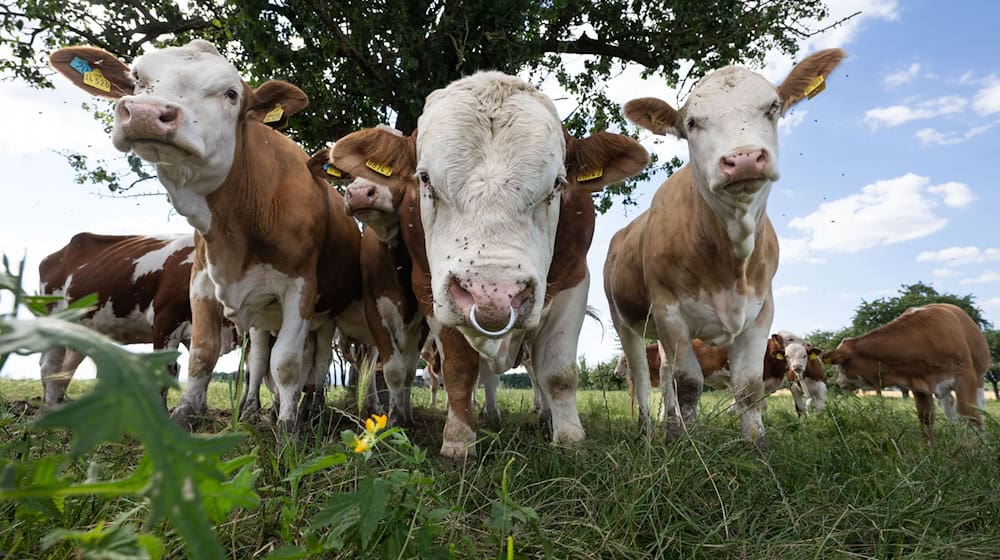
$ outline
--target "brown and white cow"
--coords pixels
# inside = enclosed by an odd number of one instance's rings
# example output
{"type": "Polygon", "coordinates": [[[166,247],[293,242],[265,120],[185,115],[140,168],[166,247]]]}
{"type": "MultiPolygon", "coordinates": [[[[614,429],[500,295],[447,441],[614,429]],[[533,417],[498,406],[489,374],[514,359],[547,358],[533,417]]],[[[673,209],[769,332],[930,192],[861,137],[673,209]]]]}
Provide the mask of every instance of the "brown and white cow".
{"type": "MultiPolygon", "coordinates": [[[[89,293],[98,295],[97,308],[80,322],[122,344],[152,343],[155,350],[176,349],[181,343],[190,346],[191,314],[189,287],[193,259],[194,239],[192,234],[158,237],[135,235],[104,235],[84,232],[75,235],[65,247],[45,257],[39,265],[40,293],[64,298],[52,307],[61,309],[89,293]]],[[[44,390],[44,405],[50,407],[63,401],[66,389],[76,369],[85,357],[72,349],[58,346],[44,353],[41,359],[41,374],[44,390]]],[[[222,326],[220,353],[226,353],[235,348],[235,332],[230,323],[222,326]]],[[[179,366],[175,363],[167,368],[176,379],[179,366]]]]}
{"type": "Polygon", "coordinates": [[[635,99],[624,106],[629,120],[657,134],[672,134],[688,140],[691,161],[666,181],[655,194],[650,208],[612,238],[605,267],[605,288],[613,320],[630,363],[640,405],[640,427],[648,428],[649,373],[644,354],[644,336],[660,340],[664,353],[661,386],[668,409],[666,428],[667,439],[674,439],[695,421],[704,378],[690,342],[694,337],[729,349],[733,384],[744,438],[762,447],[767,445],[760,405],[765,395],[761,371],[773,314],[771,282],[778,265],[778,241],[765,210],[771,184],[778,178],[777,121],[783,113],[818,87],[844,56],[842,49],[830,49],[813,54],[798,64],[779,87],[746,68],[731,66],[713,72],[697,83],[680,111],[655,98],[635,99]]]}
{"type": "Polygon", "coordinates": [[[566,134],[551,100],[525,81],[496,72],[482,72],[455,82],[428,95],[415,137],[402,137],[377,129],[360,130],[336,142],[333,164],[351,174],[372,180],[399,182],[404,191],[400,229],[413,261],[413,288],[440,346],[449,407],[441,453],[459,459],[476,452],[472,397],[482,356],[496,373],[510,368],[524,343],[528,346],[557,442],[581,441],[584,435],[576,407],[576,345],[585,312],[589,278],[585,260],[594,229],[594,207],[589,193],[638,173],[648,162],[647,152],[633,139],[604,132],[579,140],[566,134]]]}
{"type": "Polygon", "coordinates": [[[131,152],[153,164],[173,206],[205,239],[196,255],[192,284],[193,342],[191,376],[173,418],[183,424],[206,409],[206,390],[211,371],[202,364],[200,347],[206,356],[217,354],[218,308],[205,297],[212,292],[225,308],[226,316],[251,335],[250,368],[270,366],[280,397],[279,423],[287,428],[294,424],[299,397],[307,376],[316,377],[331,354],[335,319],[356,302],[353,328],[361,316],[358,266],[360,237],[356,224],[344,212],[342,198],[311,174],[307,166],[309,156],[291,140],[264,123],[282,121],[308,105],[305,93],[287,82],[269,81],[254,89],[246,83],[210,42],[195,40],[183,46],[150,51],[137,58],[130,68],[109,53],[92,47],[72,47],[59,50],[49,58],[53,67],[88,93],[116,100],[112,140],[117,149],[131,152]],[[307,344],[315,344],[315,360],[306,360],[307,344]],[[309,343],[308,333],[315,330],[321,343],[309,343]],[[273,347],[265,342],[276,332],[273,347]]]}
{"type": "Polygon", "coordinates": [[[881,388],[893,385],[909,388],[913,393],[918,416],[926,439],[933,439],[934,408],[932,395],[939,387],[953,385],[957,394],[957,413],[967,417],[977,426],[983,425],[977,405],[982,409],[984,402],[984,379],[991,362],[990,352],[984,334],[964,310],[951,304],[930,304],[925,306],[910,308],[894,320],[861,336],[844,339],[837,348],[822,354],[822,361],[837,365],[839,369],[838,384],[843,388],[881,388]]]}
{"type": "Polygon", "coordinates": [[[825,372],[821,359],[822,350],[813,346],[803,338],[788,331],[782,330],[777,333],[784,345],[784,353],[788,366],[788,376],[790,384],[790,389],[797,413],[800,417],[808,412],[809,407],[821,412],[825,408],[825,401],[827,389],[825,372]]]}

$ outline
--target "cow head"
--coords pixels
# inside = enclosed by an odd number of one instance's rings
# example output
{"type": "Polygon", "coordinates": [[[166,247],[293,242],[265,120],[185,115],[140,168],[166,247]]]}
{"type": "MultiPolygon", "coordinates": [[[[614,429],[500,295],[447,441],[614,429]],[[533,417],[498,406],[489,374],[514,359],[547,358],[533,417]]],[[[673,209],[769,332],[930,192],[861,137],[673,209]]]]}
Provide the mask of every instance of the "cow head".
{"type": "Polygon", "coordinates": [[[194,40],[185,45],[151,51],[135,59],[130,67],[109,53],[93,47],[70,47],[58,50],[50,56],[51,66],[81,88],[94,95],[116,100],[112,138],[114,146],[121,151],[132,151],[142,159],[155,164],[162,180],[166,174],[173,183],[182,182],[204,195],[221,185],[231,168],[237,143],[238,125],[245,120],[279,124],[308,104],[308,98],[297,87],[282,81],[268,81],[255,90],[243,81],[233,65],[223,58],[213,44],[203,40],[194,40]]]}
{"type": "Polygon", "coordinates": [[[823,363],[835,365],[839,368],[837,382],[840,388],[845,390],[866,389],[872,389],[871,385],[863,375],[860,366],[860,361],[850,349],[850,339],[844,339],[836,349],[822,354],[821,359],[823,363]]]}
{"type": "Polygon", "coordinates": [[[418,123],[419,135],[406,139],[376,129],[357,132],[339,141],[334,149],[334,164],[353,174],[379,182],[408,182],[419,191],[419,208],[432,287],[434,317],[444,325],[457,327],[470,336],[502,336],[514,328],[532,328],[539,325],[559,217],[561,198],[578,188],[595,191],[640,172],[648,162],[648,154],[637,142],[625,136],[603,132],[581,140],[566,135],[551,100],[529,84],[510,76],[490,71],[467,77],[429,95],[418,123]],[[369,143],[364,135],[376,135],[379,140],[369,143]]]}
{"type": "Polygon", "coordinates": [[[828,49],[813,54],[799,63],[777,88],[759,74],[742,67],[728,66],[709,74],[696,85],[679,111],[658,98],[639,98],[625,104],[625,117],[657,134],[671,134],[688,140],[691,166],[698,187],[704,193],[740,201],[752,200],[754,194],[762,191],[778,178],[777,121],[788,109],[807,96],[812,96],[822,89],[823,81],[846,55],[841,49],[828,49]]]}

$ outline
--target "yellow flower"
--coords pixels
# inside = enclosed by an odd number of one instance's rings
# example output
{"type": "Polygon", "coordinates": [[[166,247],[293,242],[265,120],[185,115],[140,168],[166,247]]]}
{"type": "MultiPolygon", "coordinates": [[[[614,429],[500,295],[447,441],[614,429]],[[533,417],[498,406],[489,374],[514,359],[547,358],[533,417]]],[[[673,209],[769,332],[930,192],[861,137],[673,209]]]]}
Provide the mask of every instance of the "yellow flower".
{"type": "Polygon", "coordinates": [[[364,453],[370,449],[370,442],[367,437],[359,438],[356,435],[352,443],[354,446],[354,453],[364,453]]]}
{"type": "Polygon", "coordinates": [[[387,415],[373,415],[373,417],[376,421],[375,431],[379,431],[385,428],[387,424],[387,415]]]}
{"type": "Polygon", "coordinates": [[[369,418],[365,420],[365,427],[366,431],[370,433],[374,433],[376,431],[375,427],[375,423],[373,419],[369,418]]]}

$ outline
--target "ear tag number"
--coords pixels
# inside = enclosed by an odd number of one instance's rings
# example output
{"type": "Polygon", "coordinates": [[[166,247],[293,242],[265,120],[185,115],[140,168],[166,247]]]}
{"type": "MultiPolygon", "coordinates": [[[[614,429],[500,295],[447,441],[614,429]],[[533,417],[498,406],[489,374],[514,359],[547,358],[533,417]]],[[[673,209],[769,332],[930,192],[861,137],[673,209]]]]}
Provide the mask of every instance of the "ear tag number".
{"type": "Polygon", "coordinates": [[[262,122],[266,124],[279,121],[283,115],[283,110],[280,104],[276,104],[274,108],[264,116],[262,122]]]}
{"type": "Polygon", "coordinates": [[[83,74],[83,81],[86,85],[105,92],[111,92],[111,83],[98,69],[94,69],[83,74]]]}
{"type": "Polygon", "coordinates": [[[593,170],[583,173],[577,176],[577,182],[583,182],[593,180],[602,177],[604,172],[603,168],[598,168],[593,170]]]}
{"type": "Polygon", "coordinates": [[[74,57],[70,64],[71,67],[81,74],[85,74],[92,71],[91,67],[87,61],[79,57],[74,57]]]}
{"type": "Polygon", "coordinates": [[[392,168],[386,165],[375,162],[371,160],[367,160],[365,164],[368,168],[384,176],[388,177],[392,175],[392,168]]]}
{"type": "Polygon", "coordinates": [[[343,176],[342,171],[330,164],[323,164],[323,168],[327,174],[339,178],[343,176]]]}

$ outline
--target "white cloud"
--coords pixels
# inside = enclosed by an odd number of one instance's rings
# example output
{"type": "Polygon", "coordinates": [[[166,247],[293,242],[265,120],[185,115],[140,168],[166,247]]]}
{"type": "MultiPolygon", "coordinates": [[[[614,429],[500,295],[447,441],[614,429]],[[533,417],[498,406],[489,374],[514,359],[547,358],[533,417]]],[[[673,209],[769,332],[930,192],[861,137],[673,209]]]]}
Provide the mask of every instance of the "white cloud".
{"type": "Polygon", "coordinates": [[[802,262],[813,264],[824,264],[827,262],[825,259],[815,256],[809,246],[808,240],[803,238],[779,238],[779,254],[781,263],[802,262]]]}
{"type": "Polygon", "coordinates": [[[809,251],[854,252],[881,245],[889,245],[926,236],[941,230],[948,220],[935,214],[934,209],[938,204],[929,194],[945,194],[955,187],[932,186],[929,178],[910,173],[897,178],[878,181],[862,188],[860,193],[823,203],[818,209],[806,216],[795,218],[789,223],[790,227],[803,233],[804,237],[785,242],[795,248],[795,256],[807,255],[809,251]]]}
{"type": "Polygon", "coordinates": [[[964,98],[957,96],[944,96],[939,98],[922,102],[913,107],[906,105],[895,105],[887,107],[880,107],[868,110],[865,114],[865,121],[874,129],[884,126],[893,127],[912,121],[926,119],[948,114],[958,113],[965,109],[967,102],[964,98]]]}
{"type": "Polygon", "coordinates": [[[103,157],[115,157],[119,155],[97,121],[79,107],[82,102],[94,103],[96,99],[79,90],[60,77],[56,77],[57,90],[32,90],[19,83],[0,83],[0,97],[4,104],[4,129],[17,133],[0,134],[0,150],[13,155],[30,155],[63,149],[83,152],[90,156],[103,157]]]}
{"type": "Polygon", "coordinates": [[[991,77],[990,84],[980,90],[975,96],[973,103],[973,109],[980,115],[985,116],[1000,112],[1000,80],[991,77]]]}
{"type": "Polygon", "coordinates": [[[884,85],[888,88],[894,88],[910,81],[919,74],[921,67],[920,63],[912,63],[906,68],[890,74],[884,78],[884,85]]]}
{"type": "Polygon", "coordinates": [[[950,145],[962,143],[992,128],[993,124],[988,124],[972,128],[964,133],[960,134],[952,132],[941,132],[933,128],[924,128],[917,131],[915,135],[925,147],[931,145],[950,145]]]}
{"type": "Polygon", "coordinates": [[[785,134],[789,133],[796,127],[803,122],[808,112],[805,110],[798,109],[800,110],[794,110],[789,113],[780,119],[778,126],[779,131],[785,134]]]}
{"type": "Polygon", "coordinates": [[[962,285],[989,283],[1000,281],[1000,272],[992,271],[987,271],[977,277],[971,278],[966,278],[961,281],[962,285]]]}
{"type": "Polygon", "coordinates": [[[799,285],[784,285],[773,288],[773,295],[777,297],[784,296],[788,296],[803,293],[808,291],[808,287],[799,285]]]}
{"type": "Polygon", "coordinates": [[[935,277],[944,278],[957,276],[959,273],[953,269],[947,268],[937,268],[932,271],[932,273],[935,277]]]}
{"type": "Polygon", "coordinates": [[[977,199],[966,184],[958,182],[949,182],[942,184],[928,187],[928,192],[943,196],[944,202],[946,206],[956,208],[965,208],[972,202],[977,199]]]}
{"type": "Polygon", "coordinates": [[[981,249],[974,246],[968,246],[960,247],[956,246],[936,251],[927,251],[919,253],[917,257],[917,262],[938,262],[947,263],[951,266],[989,262],[1000,261],[1000,249],[994,248],[981,249]]]}
{"type": "Polygon", "coordinates": [[[1000,297],[997,297],[981,302],[982,307],[987,308],[1000,308],[1000,297]]]}

